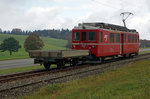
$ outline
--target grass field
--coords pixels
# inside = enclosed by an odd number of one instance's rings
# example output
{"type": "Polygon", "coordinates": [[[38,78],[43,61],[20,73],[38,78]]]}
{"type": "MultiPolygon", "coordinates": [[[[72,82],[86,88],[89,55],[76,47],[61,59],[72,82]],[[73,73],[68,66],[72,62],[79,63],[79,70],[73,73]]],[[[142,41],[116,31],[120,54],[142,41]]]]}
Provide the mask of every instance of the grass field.
{"type": "MultiPolygon", "coordinates": [[[[24,48],[23,45],[25,40],[27,36],[17,35],[0,34],[0,45],[5,38],[13,37],[17,40],[18,40],[22,47],[22,48],[18,50],[20,51],[13,53],[12,57],[11,55],[10,57],[9,52],[0,52],[0,60],[16,59],[26,58],[30,57],[29,56],[27,52],[26,53],[24,48]]],[[[66,49],[65,46],[67,42],[66,40],[54,39],[52,38],[42,37],[40,38],[44,41],[45,45],[43,49],[46,50],[55,50],[66,49]]]]}
{"type": "Polygon", "coordinates": [[[34,93],[34,94],[18,99],[150,99],[150,60],[143,60],[145,61],[140,61],[136,63],[125,66],[118,69],[113,69],[102,74],[98,76],[92,76],[78,80],[73,81],[61,84],[56,84],[50,85],[46,87],[42,88],[37,92],[34,93]]]}

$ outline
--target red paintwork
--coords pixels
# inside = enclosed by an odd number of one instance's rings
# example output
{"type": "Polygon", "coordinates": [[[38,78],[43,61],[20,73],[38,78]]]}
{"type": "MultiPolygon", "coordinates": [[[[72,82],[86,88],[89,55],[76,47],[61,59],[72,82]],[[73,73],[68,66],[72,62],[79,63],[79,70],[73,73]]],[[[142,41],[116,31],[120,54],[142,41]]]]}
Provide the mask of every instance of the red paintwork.
{"type": "Polygon", "coordinates": [[[80,32],[80,40],[78,41],[73,41],[73,34],[72,37],[72,49],[77,50],[89,50],[90,52],[90,54],[94,54],[97,57],[109,56],[116,55],[124,55],[128,53],[137,53],[139,50],[139,34],[137,33],[131,33],[115,31],[99,29],[80,29],[76,30],[74,29],[73,28],[72,33],[76,31],[80,32]],[[87,34],[86,41],[81,41],[81,32],[83,32],[83,31],[87,33],[88,31],[96,31],[96,41],[88,41],[88,34],[87,34]],[[114,34],[118,33],[120,36],[120,40],[119,38],[120,42],[118,43],[117,44],[115,38],[116,36],[115,34],[114,37],[114,42],[112,43],[109,42],[109,33],[114,33],[114,34]],[[137,42],[132,41],[134,42],[132,43],[128,43],[128,35],[132,35],[137,36],[137,42]],[[99,41],[99,32],[102,32],[102,41],[100,44],[99,41]],[[124,40],[124,34],[126,38],[124,43],[124,40]],[[95,47],[96,48],[92,48],[93,44],[95,47]]]}

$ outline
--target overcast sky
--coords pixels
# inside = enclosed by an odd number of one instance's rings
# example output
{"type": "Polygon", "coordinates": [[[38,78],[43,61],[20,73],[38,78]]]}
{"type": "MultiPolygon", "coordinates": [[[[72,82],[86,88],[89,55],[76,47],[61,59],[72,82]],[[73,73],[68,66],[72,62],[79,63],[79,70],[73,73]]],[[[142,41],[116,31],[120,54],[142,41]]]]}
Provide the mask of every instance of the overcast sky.
{"type": "Polygon", "coordinates": [[[123,25],[122,21],[122,17],[120,15],[121,12],[130,12],[134,13],[134,16],[130,16],[127,20],[126,23],[128,28],[132,28],[136,29],[139,33],[140,34],[140,38],[145,39],[149,39],[150,41],[150,0],[0,0],[0,28],[3,30],[11,30],[14,28],[20,28],[23,30],[32,30],[47,29],[51,29],[55,28],[56,29],[67,28],[71,29],[79,23],[86,22],[102,22],[120,25],[123,25]]]}

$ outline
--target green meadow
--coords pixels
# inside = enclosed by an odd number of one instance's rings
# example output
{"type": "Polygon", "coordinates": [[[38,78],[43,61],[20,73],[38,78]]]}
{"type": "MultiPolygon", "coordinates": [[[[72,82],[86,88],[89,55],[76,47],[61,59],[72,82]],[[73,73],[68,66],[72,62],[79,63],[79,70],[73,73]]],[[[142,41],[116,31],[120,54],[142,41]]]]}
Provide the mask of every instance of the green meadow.
{"type": "MultiPolygon", "coordinates": [[[[25,50],[23,46],[24,44],[24,42],[27,36],[19,35],[12,35],[4,34],[0,34],[0,45],[5,38],[13,37],[17,40],[18,40],[20,44],[22,47],[18,52],[14,52],[11,57],[9,54],[9,52],[0,52],[0,60],[3,60],[16,59],[29,58],[29,56],[27,52],[25,52],[25,50]]],[[[58,50],[62,49],[60,50],[66,49],[65,44],[66,46],[67,40],[56,39],[52,38],[45,37],[41,37],[41,38],[44,42],[45,46],[44,46],[43,50],[58,50]]]]}
{"type": "Polygon", "coordinates": [[[42,88],[38,91],[32,94],[18,99],[150,99],[150,60],[143,60],[145,61],[140,61],[136,63],[130,64],[126,66],[124,66],[118,69],[114,69],[107,71],[100,75],[96,76],[92,76],[85,78],[84,78],[77,80],[71,81],[66,83],[58,84],[53,84],[46,87],[42,88]]]}
{"type": "MultiPolygon", "coordinates": [[[[12,56],[10,56],[8,51],[4,52],[0,52],[0,60],[5,60],[14,59],[18,59],[29,58],[29,56],[27,52],[25,52],[25,50],[23,46],[24,44],[24,42],[27,36],[21,35],[12,35],[4,34],[0,34],[0,45],[5,38],[13,37],[17,40],[18,40],[22,47],[18,52],[13,52],[12,56]]],[[[64,50],[66,49],[65,45],[67,44],[67,40],[57,39],[45,37],[41,37],[42,40],[44,41],[45,45],[43,49],[44,50],[64,50]]],[[[140,54],[147,53],[149,53],[150,51],[143,51],[145,52],[140,52],[140,54]]]]}

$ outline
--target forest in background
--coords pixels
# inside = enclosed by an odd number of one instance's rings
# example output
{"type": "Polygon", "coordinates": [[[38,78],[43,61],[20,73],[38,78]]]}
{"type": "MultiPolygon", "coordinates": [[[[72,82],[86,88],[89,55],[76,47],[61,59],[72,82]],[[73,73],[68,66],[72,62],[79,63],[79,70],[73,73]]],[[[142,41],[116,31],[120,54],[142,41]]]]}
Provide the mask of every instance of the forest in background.
{"type": "MultiPolygon", "coordinates": [[[[18,28],[14,28],[14,29],[11,30],[13,31],[2,31],[2,29],[0,29],[0,33],[5,34],[21,35],[28,35],[33,32],[39,33],[38,34],[42,37],[48,37],[52,38],[61,39],[68,40],[68,42],[66,46],[67,48],[71,48],[71,30],[67,29],[46,29],[42,30],[28,31],[22,30],[18,28]]],[[[140,38],[139,44],[141,48],[148,47],[150,47],[150,40],[143,39],[145,40],[141,39],[140,38]]]]}

